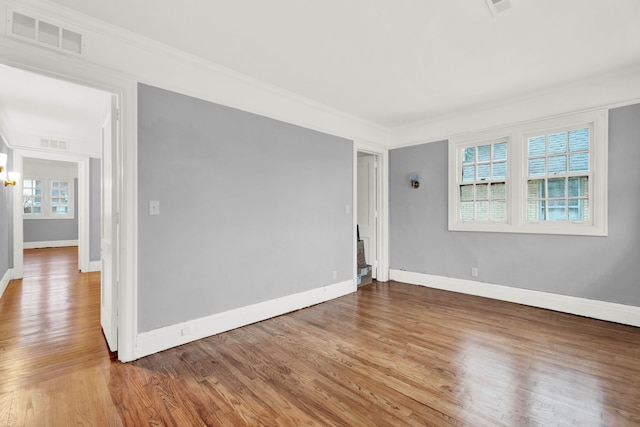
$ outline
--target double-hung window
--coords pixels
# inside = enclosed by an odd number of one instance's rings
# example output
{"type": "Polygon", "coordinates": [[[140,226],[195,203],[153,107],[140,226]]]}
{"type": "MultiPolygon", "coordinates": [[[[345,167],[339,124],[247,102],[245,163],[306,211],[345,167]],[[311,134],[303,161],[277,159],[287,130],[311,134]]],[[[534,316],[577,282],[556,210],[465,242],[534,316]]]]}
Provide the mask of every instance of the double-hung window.
{"type": "Polygon", "coordinates": [[[589,221],[589,185],[591,173],[589,162],[589,148],[592,131],[590,126],[567,130],[562,129],[542,134],[526,136],[527,160],[527,221],[533,222],[544,221],[573,221],[578,222],[589,221]]]}
{"type": "Polygon", "coordinates": [[[506,189],[507,155],[507,142],[503,140],[492,142],[485,142],[464,147],[460,150],[461,162],[461,173],[457,184],[460,201],[460,221],[480,221],[503,222],[507,221],[507,193],[506,189]]]}
{"type": "Polygon", "coordinates": [[[600,110],[516,125],[452,138],[449,143],[449,229],[453,231],[487,231],[521,233],[569,234],[602,236],[607,234],[607,110],[600,110]]]}
{"type": "Polygon", "coordinates": [[[23,214],[24,218],[37,219],[70,219],[74,218],[74,204],[73,179],[67,179],[25,178],[23,181],[23,214]]]}

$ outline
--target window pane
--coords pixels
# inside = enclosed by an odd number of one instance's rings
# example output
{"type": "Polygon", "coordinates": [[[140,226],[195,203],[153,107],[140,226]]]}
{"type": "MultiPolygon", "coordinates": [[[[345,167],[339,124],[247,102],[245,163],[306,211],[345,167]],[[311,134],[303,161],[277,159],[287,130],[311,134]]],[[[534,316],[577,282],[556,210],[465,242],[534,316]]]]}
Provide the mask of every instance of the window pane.
{"type": "Polygon", "coordinates": [[[59,195],[59,191],[56,189],[52,189],[51,195],[53,196],[51,197],[58,197],[59,195]]]}
{"type": "Polygon", "coordinates": [[[533,137],[528,139],[528,143],[529,157],[544,155],[545,153],[545,136],[539,136],[533,137]]]}
{"type": "Polygon", "coordinates": [[[566,133],[557,133],[555,134],[550,134],[548,137],[548,153],[551,154],[565,153],[567,148],[566,139],[566,133]]]}
{"type": "Polygon", "coordinates": [[[554,156],[549,158],[548,171],[549,174],[566,173],[566,156],[554,156]]]}
{"type": "Polygon", "coordinates": [[[42,188],[42,182],[40,180],[36,180],[35,182],[35,186],[36,190],[40,190],[41,192],[42,188]]]}
{"type": "Polygon", "coordinates": [[[24,214],[31,214],[32,212],[32,207],[30,206],[24,206],[24,214]]]}
{"type": "Polygon", "coordinates": [[[491,219],[495,221],[506,221],[506,201],[491,201],[491,219]]]}
{"type": "Polygon", "coordinates": [[[476,187],[476,200],[488,200],[489,198],[489,185],[487,184],[478,184],[476,187]]]}
{"type": "Polygon", "coordinates": [[[589,128],[584,129],[571,131],[569,133],[569,151],[584,151],[589,149],[589,128]]]}
{"type": "Polygon", "coordinates": [[[491,146],[489,145],[484,145],[482,146],[478,146],[478,153],[477,151],[478,158],[478,162],[486,162],[490,161],[491,157],[491,146]]]}
{"type": "Polygon", "coordinates": [[[58,185],[59,183],[55,181],[54,180],[51,184],[51,186],[52,190],[56,190],[58,189],[58,185]]]}
{"type": "Polygon", "coordinates": [[[490,166],[489,164],[486,164],[482,165],[478,165],[477,167],[478,175],[477,179],[480,180],[489,180],[490,176],[490,166]]]}
{"type": "Polygon", "coordinates": [[[528,163],[529,163],[529,176],[544,176],[545,174],[545,159],[543,158],[539,158],[537,159],[530,159],[528,163]]]}
{"type": "Polygon", "coordinates": [[[549,203],[548,210],[549,220],[557,220],[562,221],[566,220],[566,200],[562,200],[551,200],[547,203],[549,203]]]}
{"type": "Polygon", "coordinates": [[[584,221],[588,220],[588,201],[585,199],[569,199],[569,208],[568,210],[569,220],[576,221],[584,221]]]}
{"type": "Polygon", "coordinates": [[[499,160],[506,160],[507,156],[507,145],[506,141],[501,143],[493,144],[493,159],[494,161],[499,160]]]}
{"type": "Polygon", "coordinates": [[[35,197],[34,199],[33,197],[33,202],[36,206],[40,206],[42,203],[42,199],[39,197],[35,197]]]}
{"type": "Polygon", "coordinates": [[[485,201],[481,201],[483,202],[476,202],[476,219],[479,220],[485,220],[483,221],[489,220],[489,202],[485,201]]]}
{"type": "Polygon", "coordinates": [[[491,199],[494,200],[506,200],[506,184],[504,183],[494,183],[492,184],[491,185],[491,199]]]}
{"type": "Polygon", "coordinates": [[[463,164],[472,163],[476,162],[475,161],[475,147],[471,147],[464,150],[463,151],[463,164]]]}
{"type": "Polygon", "coordinates": [[[463,167],[463,182],[471,182],[475,181],[475,166],[467,166],[463,167]]]}
{"type": "Polygon", "coordinates": [[[529,180],[527,184],[528,194],[528,199],[537,199],[545,197],[545,191],[544,180],[529,180]]]}
{"type": "Polygon", "coordinates": [[[492,179],[502,179],[506,178],[506,162],[500,162],[498,163],[494,163],[492,169],[492,179]]]}
{"type": "Polygon", "coordinates": [[[35,206],[32,209],[32,213],[35,214],[40,214],[41,212],[41,207],[35,206]]]}
{"type": "Polygon", "coordinates": [[[462,202],[460,208],[460,219],[463,220],[470,221],[468,220],[473,220],[473,202],[462,202]]]}
{"type": "Polygon", "coordinates": [[[588,177],[574,177],[569,179],[568,197],[588,197],[588,177]]]}
{"type": "Polygon", "coordinates": [[[460,186],[460,200],[464,202],[465,201],[473,201],[473,196],[474,186],[472,185],[462,185],[464,186],[460,186]]]}
{"type": "Polygon", "coordinates": [[[570,154],[570,171],[589,171],[589,157],[588,153],[582,153],[578,154],[570,154]]]}
{"type": "Polygon", "coordinates": [[[545,219],[545,206],[544,201],[529,201],[527,205],[527,217],[529,221],[539,221],[545,219]]]}
{"type": "MultiPolygon", "coordinates": [[[[559,179],[548,179],[548,198],[565,198],[565,181],[564,177],[559,179]]],[[[549,207],[551,210],[551,203],[549,207]]]]}

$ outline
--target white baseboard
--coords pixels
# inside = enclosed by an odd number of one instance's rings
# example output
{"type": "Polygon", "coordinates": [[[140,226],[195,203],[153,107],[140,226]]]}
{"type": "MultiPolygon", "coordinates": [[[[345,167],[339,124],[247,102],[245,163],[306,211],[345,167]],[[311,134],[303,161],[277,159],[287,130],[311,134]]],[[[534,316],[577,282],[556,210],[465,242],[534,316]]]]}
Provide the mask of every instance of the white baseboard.
{"type": "Polygon", "coordinates": [[[640,307],[582,298],[493,284],[404,271],[398,270],[390,270],[390,279],[401,282],[472,295],[479,296],[562,312],[603,320],[640,327],[640,307]]]}
{"type": "Polygon", "coordinates": [[[0,298],[2,297],[10,281],[12,280],[13,276],[13,269],[9,268],[6,272],[0,281],[0,298]]]}
{"type": "Polygon", "coordinates": [[[138,334],[137,338],[136,359],[190,342],[254,323],[340,297],[356,291],[353,280],[351,280],[279,298],[185,322],[138,334]]]}
{"type": "Polygon", "coordinates": [[[58,241],[51,241],[29,242],[23,242],[23,248],[26,249],[48,248],[55,247],[61,247],[78,246],[78,240],[62,240],[58,241]]]}
{"type": "Polygon", "coordinates": [[[89,265],[89,269],[88,272],[100,272],[101,270],[102,265],[102,261],[90,261],[89,265]]]}

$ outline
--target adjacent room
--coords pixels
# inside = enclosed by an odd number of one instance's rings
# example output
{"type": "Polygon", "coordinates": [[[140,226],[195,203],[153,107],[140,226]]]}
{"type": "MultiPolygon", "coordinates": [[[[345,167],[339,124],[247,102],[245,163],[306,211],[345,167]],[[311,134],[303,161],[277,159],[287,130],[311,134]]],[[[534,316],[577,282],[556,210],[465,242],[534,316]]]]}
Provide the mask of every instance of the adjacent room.
{"type": "Polygon", "coordinates": [[[0,277],[0,425],[482,425],[640,425],[640,227],[637,220],[640,204],[640,2],[581,0],[322,1],[150,2],[51,0],[0,1],[0,277]]]}

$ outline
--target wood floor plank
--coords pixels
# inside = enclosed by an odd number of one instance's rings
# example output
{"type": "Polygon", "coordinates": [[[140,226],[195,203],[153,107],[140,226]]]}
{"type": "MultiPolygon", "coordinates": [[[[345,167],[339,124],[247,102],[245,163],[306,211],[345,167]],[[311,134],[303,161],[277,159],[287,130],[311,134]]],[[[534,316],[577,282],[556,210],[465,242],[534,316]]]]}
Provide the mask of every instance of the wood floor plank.
{"type": "Polygon", "coordinates": [[[130,363],[119,363],[108,351],[99,323],[100,274],[78,274],[76,248],[25,250],[25,279],[11,282],[0,302],[0,426],[275,426],[402,426],[629,426],[640,425],[640,329],[521,305],[392,282],[374,283],[341,298],[161,352],[130,363]]]}

